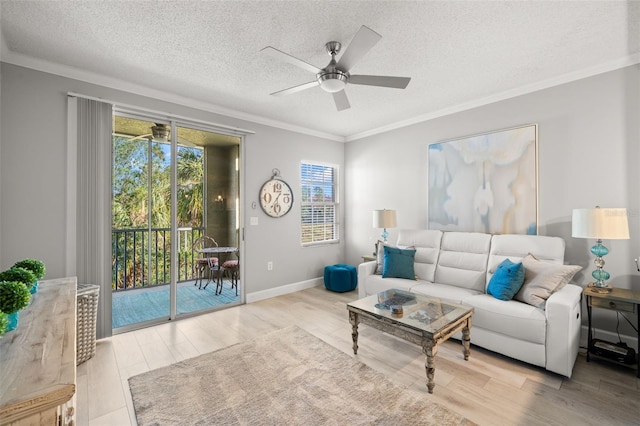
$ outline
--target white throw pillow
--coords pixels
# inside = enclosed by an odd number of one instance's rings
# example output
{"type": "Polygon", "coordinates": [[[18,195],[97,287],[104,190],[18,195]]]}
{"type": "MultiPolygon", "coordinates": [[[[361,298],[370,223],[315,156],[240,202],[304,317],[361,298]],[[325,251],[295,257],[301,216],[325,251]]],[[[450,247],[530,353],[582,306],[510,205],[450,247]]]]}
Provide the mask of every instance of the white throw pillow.
{"type": "Polygon", "coordinates": [[[531,305],[541,309],[545,309],[546,300],[555,292],[565,286],[582,267],[575,265],[563,265],[540,261],[530,254],[524,258],[522,262],[525,269],[525,277],[524,282],[521,288],[515,296],[514,299],[531,305]]]}

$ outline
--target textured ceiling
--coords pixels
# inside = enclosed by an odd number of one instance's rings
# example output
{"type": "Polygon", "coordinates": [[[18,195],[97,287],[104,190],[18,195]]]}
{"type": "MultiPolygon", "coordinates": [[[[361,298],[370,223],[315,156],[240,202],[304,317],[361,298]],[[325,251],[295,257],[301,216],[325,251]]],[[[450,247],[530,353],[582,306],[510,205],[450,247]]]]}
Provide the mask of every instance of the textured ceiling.
{"type": "Polygon", "coordinates": [[[2,61],[47,70],[115,87],[120,81],[141,86],[139,93],[161,91],[166,100],[190,99],[230,115],[302,128],[348,140],[386,128],[434,116],[640,62],[640,1],[520,1],[514,2],[480,1],[66,1],[1,1],[2,61]],[[383,38],[353,69],[351,73],[413,77],[405,90],[348,85],[346,89],[352,108],[338,112],[330,95],[317,87],[285,97],[273,97],[269,93],[314,80],[314,74],[260,53],[264,46],[274,47],[321,68],[330,61],[323,45],[334,39],[347,45],[362,24],[381,34],[383,38]]]}

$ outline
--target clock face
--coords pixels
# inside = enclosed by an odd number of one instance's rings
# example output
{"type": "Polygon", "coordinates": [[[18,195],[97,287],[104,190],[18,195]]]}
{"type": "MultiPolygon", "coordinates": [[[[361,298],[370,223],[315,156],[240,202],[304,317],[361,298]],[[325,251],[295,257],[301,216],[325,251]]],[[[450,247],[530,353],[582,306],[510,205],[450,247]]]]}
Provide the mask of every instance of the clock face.
{"type": "Polygon", "coordinates": [[[272,217],[281,217],[290,211],[293,205],[293,194],[289,185],[285,182],[279,179],[271,179],[264,183],[260,192],[260,203],[262,208],[266,214],[272,217]]]}

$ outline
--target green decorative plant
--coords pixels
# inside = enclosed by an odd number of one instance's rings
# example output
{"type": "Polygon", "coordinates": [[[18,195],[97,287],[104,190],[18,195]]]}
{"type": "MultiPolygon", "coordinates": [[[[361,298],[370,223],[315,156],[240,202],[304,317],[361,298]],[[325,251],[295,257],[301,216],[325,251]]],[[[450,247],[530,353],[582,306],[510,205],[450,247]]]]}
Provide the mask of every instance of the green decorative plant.
{"type": "Polygon", "coordinates": [[[24,268],[18,267],[13,267],[0,273],[0,281],[16,281],[22,283],[30,290],[37,281],[36,276],[29,270],[24,268]]]}
{"type": "Polygon", "coordinates": [[[45,265],[42,261],[35,259],[25,259],[15,263],[12,267],[18,267],[26,269],[32,272],[36,276],[36,281],[40,280],[44,277],[45,273],[45,265]]]}
{"type": "Polygon", "coordinates": [[[9,314],[13,313],[25,308],[29,303],[31,295],[26,285],[17,281],[0,281],[0,311],[9,314]]]}
{"type": "Polygon", "coordinates": [[[0,336],[2,336],[5,332],[9,323],[8,316],[9,315],[1,311],[0,312],[0,336]]]}

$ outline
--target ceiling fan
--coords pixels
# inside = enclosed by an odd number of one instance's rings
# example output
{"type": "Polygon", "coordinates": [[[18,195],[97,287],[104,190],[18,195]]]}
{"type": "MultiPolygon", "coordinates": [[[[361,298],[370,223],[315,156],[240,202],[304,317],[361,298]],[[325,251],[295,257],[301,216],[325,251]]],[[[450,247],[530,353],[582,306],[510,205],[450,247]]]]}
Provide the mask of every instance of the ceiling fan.
{"type": "MultiPolygon", "coordinates": [[[[171,133],[171,126],[167,124],[159,123],[153,123],[154,125],[150,127],[151,133],[134,136],[127,134],[118,133],[114,133],[114,135],[125,137],[132,141],[146,139],[151,141],[167,143],[169,141],[169,137],[171,133]]],[[[177,141],[179,145],[190,147],[196,147],[196,144],[183,138],[183,137],[178,136],[177,141]]]]}
{"type": "Polygon", "coordinates": [[[167,141],[170,133],[170,126],[165,124],[159,123],[154,123],[154,126],[151,127],[151,132],[153,133],[137,136],[132,138],[129,140],[147,139],[151,136],[153,140],[167,141]]]}
{"type": "Polygon", "coordinates": [[[271,56],[312,72],[316,74],[316,80],[270,94],[278,96],[293,94],[319,85],[324,90],[332,95],[338,111],[351,108],[344,88],[348,83],[355,84],[402,89],[406,87],[412,78],[402,77],[367,75],[351,75],[349,72],[356,63],[383,37],[363,24],[337,62],[335,58],[341,49],[341,42],[331,41],[325,44],[326,52],[331,56],[331,60],[327,66],[321,69],[270,46],[266,47],[260,51],[271,56]]]}

